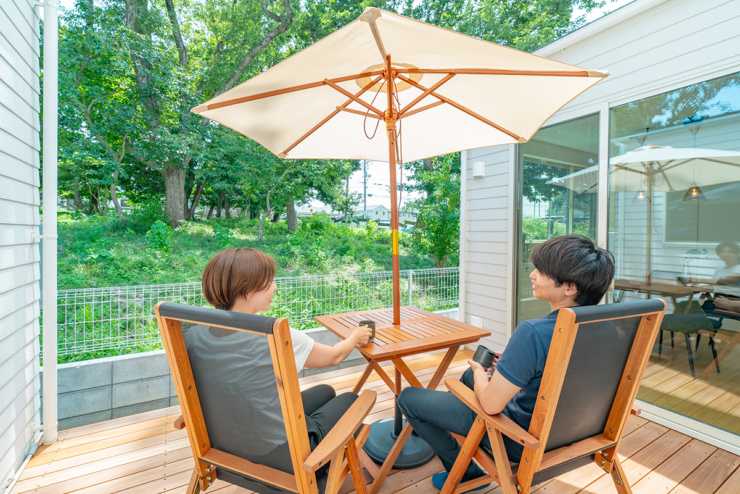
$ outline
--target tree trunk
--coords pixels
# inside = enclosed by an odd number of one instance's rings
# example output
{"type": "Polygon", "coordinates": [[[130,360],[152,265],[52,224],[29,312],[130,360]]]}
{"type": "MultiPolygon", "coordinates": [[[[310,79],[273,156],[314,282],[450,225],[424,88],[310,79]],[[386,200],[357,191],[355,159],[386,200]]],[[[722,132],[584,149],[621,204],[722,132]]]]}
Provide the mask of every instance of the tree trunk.
{"type": "Polygon", "coordinates": [[[116,184],[114,183],[110,185],[110,189],[111,199],[114,205],[117,215],[122,222],[124,219],[124,215],[122,207],[117,197],[116,190],[116,184]]]}
{"type": "Polygon", "coordinates": [[[161,172],[165,182],[166,199],[165,206],[165,214],[170,217],[169,225],[174,228],[178,225],[179,221],[184,220],[184,210],[186,171],[167,161],[165,165],[165,169],[161,172]]]}
{"type": "Polygon", "coordinates": [[[95,192],[92,187],[89,187],[90,197],[89,207],[88,214],[92,214],[98,212],[99,197],[95,192]]]}
{"type": "Polygon", "coordinates": [[[281,213],[277,211],[273,212],[272,222],[274,223],[278,223],[280,220],[281,213]]]}
{"type": "Polygon", "coordinates": [[[107,190],[104,186],[102,195],[101,192],[100,185],[97,185],[98,209],[100,215],[105,216],[107,212],[107,190]]]}
{"type": "Polygon", "coordinates": [[[214,209],[214,204],[210,205],[207,216],[207,219],[211,220],[212,216],[214,209]]]}
{"type": "Polygon", "coordinates": [[[216,218],[220,218],[222,214],[222,206],[225,193],[221,193],[218,198],[216,208],[216,218]]]}
{"type": "Polygon", "coordinates": [[[258,228],[258,240],[259,242],[263,242],[263,226],[264,214],[260,213],[259,217],[258,228]]]}
{"type": "Polygon", "coordinates": [[[229,200],[228,196],[224,198],[224,204],[225,214],[226,218],[230,219],[231,218],[230,211],[230,207],[229,200]]]}
{"type": "Polygon", "coordinates": [[[116,190],[116,186],[117,180],[121,172],[117,171],[113,173],[114,184],[113,182],[110,186],[111,199],[114,205],[117,215],[122,222],[124,218],[123,210],[117,197],[116,190]]]}
{"type": "Polygon", "coordinates": [[[79,180],[76,176],[75,179],[73,186],[74,200],[74,205],[76,209],[80,211],[84,209],[84,205],[81,199],[79,191],[79,180]]]}
{"type": "Polygon", "coordinates": [[[287,222],[289,231],[296,231],[298,227],[297,216],[294,202],[292,197],[289,197],[286,203],[287,222]]]}
{"type": "Polygon", "coordinates": [[[188,219],[194,219],[196,210],[203,191],[205,187],[205,181],[202,181],[197,187],[190,207],[188,211],[188,216],[187,214],[188,219]]]}

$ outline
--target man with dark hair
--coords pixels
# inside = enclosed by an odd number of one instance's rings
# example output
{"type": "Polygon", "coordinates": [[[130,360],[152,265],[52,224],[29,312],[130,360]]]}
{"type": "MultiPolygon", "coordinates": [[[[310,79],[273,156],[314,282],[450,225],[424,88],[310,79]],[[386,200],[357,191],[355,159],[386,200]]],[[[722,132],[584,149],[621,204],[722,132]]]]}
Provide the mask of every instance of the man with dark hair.
{"type": "MultiPolygon", "coordinates": [[[[552,312],[543,318],[520,323],[493,368],[487,370],[472,360],[467,361],[470,366],[460,380],[474,391],[486,413],[493,415],[503,413],[527,431],[532,417],[559,309],[568,307],[598,304],[607,291],[614,275],[614,262],[610,252],[597,246],[588,238],[577,235],[567,235],[547,240],[533,249],[531,259],[535,268],[530,275],[534,297],[549,302],[552,312]]],[[[451,393],[417,388],[406,388],[399,397],[399,405],[415,432],[431,446],[442,462],[446,471],[434,475],[432,479],[434,486],[441,490],[461,448],[450,432],[466,436],[477,414],[451,393]]],[[[504,436],[505,445],[510,460],[519,462],[523,449],[521,445],[504,436]]],[[[461,481],[466,482],[485,475],[475,463],[471,462],[461,481]]],[[[485,435],[481,444],[490,450],[490,441],[485,435]]]]}

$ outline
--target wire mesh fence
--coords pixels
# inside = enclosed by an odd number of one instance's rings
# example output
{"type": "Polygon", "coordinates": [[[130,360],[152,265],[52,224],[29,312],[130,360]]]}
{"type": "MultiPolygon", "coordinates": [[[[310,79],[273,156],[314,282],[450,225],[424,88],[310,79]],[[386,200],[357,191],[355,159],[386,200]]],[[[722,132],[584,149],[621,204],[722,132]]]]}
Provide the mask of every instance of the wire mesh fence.
{"type": "MultiPolygon", "coordinates": [[[[67,355],[128,347],[140,347],[144,351],[157,348],[162,344],[153,311],[155,305],[161,301],[208,307],[202,293],[200,283],[190,283],[63,290],[58,291],[58,355],[67,355]]],[[[392,272],[380,272],[335,274],[329,275],[274,278],[278,289],[275,295],[268,315],[288,318],[292,327],[299,329],[316,327],[313,317],[328,314],[392,307],[392,272]]],[[[401,303],[429,310],[440,310],[458,307],[459,273],[458,268],[402,270],[400,276],[401,303]]]]}

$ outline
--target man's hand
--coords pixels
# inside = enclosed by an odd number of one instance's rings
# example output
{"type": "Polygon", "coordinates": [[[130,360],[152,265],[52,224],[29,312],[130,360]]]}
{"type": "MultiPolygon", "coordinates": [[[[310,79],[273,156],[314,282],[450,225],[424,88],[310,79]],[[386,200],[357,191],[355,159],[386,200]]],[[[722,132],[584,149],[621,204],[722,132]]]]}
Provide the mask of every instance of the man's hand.
{"type": "Polygon", "coordinates": [[[372,329],[368,326],[360,326],[353,329],[351,338],[355,341],[355,346],[363,346],[367,344],[369,340],[372,335],[372,329]]]}
{"type": "Polygon", "coordinates": [[[481,373],[485,376],[487,380],[490,380],[492,375],[493,369],[489,367],[490,368],[485,368],[480,364],[471,359],[467,361],[474,373],[474,375],[481,373]]]}

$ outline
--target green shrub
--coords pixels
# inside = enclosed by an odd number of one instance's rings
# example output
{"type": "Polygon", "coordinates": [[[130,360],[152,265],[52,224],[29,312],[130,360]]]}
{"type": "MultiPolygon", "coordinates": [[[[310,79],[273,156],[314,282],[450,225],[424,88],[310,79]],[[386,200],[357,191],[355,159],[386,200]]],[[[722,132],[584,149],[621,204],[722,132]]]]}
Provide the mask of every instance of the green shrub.
{"type": "Polygon", "coordinates": [[[226,248],[231,246],[232,241],[234,237],[230,229],[226,226],[216,226],[213,228],[214,236],[216,239],[220,248],[226,248]]]}
{"type": "Polygon", "coordinates": [[[143,239],[144,243],[153,248],[161,252],[168,252],[171,246],[173,233],[172,228],[158,219],[151,227],[143,239]]]}
{"type": "Polygon", "coordinates": [[[164,209],[164,205],[160,199],[151,199],[144,202],[136,204],[133,210],[126,216],[125,226],[138,233],[146,233],[156,222],[169,223],[170,217],[165,214],[164,209]]]}

